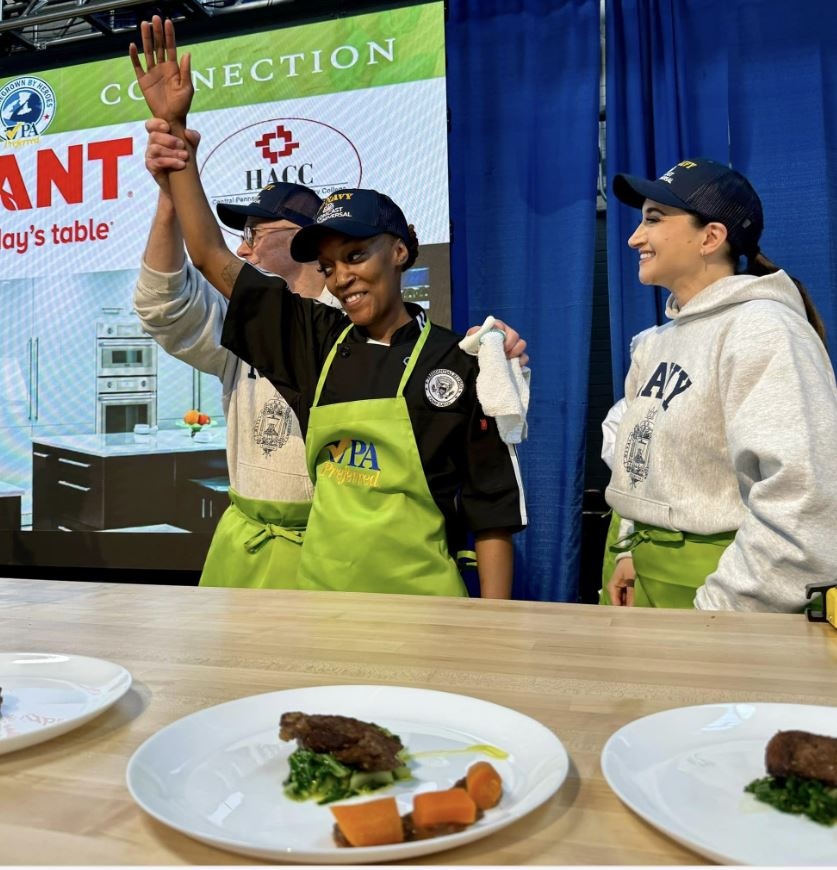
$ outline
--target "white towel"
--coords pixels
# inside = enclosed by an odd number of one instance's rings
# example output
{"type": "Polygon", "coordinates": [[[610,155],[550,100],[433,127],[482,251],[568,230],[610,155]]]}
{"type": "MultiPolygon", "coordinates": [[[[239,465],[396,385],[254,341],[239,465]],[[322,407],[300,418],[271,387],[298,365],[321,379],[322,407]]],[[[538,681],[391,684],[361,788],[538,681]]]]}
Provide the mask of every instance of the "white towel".
{"type": "Polygon", "coordinates": [[[459,344],[462,350],[478,357],[479,369],[476,386],[478,399],[486,415],[495,418],[500,436],[505,443],[518,444],[527,437],[526,416],[528,412],[530,369],[520,365],[517,359],[507,360],[503,346],[505,335],[502,330],[494,328],[495,319],[490,315],[477,332],[464,338],[459,344]]]}

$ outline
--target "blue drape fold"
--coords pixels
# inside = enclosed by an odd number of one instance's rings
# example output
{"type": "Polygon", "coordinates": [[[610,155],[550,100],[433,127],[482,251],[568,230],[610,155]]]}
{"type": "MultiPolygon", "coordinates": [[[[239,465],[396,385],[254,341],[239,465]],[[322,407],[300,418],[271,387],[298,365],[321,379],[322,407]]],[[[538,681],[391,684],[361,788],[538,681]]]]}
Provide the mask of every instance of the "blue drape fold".
{"type": "Polygon", "coordinates": [[[533,367],[528,440],[519,452],[531,524],[516,540],[515,597],[539,600],[576,600],[577,593],[595,225],[600,48],[598,0],[449,0],[447,31],[452,237],[453,327],[461,330],[490,313],[513,325],[529,341],[533,367]]]}
{"type": "Polygon", "coordinates": [[[763,0],[758,4],[739,0],[728,11],[730,85],[729,92],[730,154],[732,164],[750,178],[762,199],[766,217],[761,247],[769,258],[803,281],[825,322],[832,362],[837,361],[837,14],[832,0],[811,0],[790,4],[775,0],[763,0]]]}

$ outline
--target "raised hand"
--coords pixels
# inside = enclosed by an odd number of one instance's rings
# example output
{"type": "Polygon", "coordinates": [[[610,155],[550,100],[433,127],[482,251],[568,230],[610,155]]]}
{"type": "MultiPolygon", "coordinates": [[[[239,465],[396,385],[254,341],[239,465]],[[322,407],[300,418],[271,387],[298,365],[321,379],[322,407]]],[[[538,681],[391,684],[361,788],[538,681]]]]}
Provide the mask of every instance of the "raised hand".
{"type": "Polygon", "coordinates": [[[142,45],[145,58],[145,70],[139,56],[138,48],[133,42],[128,49],[138,83],[152,115],[178,127],[184,126],[194,93],[190,71],[190,53],[185,53],[178,63],[174,26],[168,18],[164,24],[160,16],[154,15],[150,23],[144,20],[141,25],[142,45]]]}
{"type": "Polygon", "coordinates": [[[151,118],[145,122],[145,128],[149,135],[145,155],[146,168],[163,191],[169,193],[168,171],[178,171],[184,169],[190,153],[184,148],[184,138],[196,152],[200,139],[200,134],[194,130],[185,130],[183,139],[170,134],[170,125],[160,118],[151,118]]]}

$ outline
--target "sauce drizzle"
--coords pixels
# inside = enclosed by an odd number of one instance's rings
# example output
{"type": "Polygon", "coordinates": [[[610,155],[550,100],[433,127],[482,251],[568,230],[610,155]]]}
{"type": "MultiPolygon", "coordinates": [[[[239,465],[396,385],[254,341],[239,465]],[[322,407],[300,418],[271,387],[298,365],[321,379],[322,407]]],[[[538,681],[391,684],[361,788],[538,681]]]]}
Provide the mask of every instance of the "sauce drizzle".
{"type": "Polygon", "coordinates": [[[509,753],[497,747],[487,744],[475,744],[460,749],[438,750],[429,750],[410,754],[411,759],[426,756],[447,755],[473,753],[480,753],[492,758],[503,760],[509,758],[509,753]]]}

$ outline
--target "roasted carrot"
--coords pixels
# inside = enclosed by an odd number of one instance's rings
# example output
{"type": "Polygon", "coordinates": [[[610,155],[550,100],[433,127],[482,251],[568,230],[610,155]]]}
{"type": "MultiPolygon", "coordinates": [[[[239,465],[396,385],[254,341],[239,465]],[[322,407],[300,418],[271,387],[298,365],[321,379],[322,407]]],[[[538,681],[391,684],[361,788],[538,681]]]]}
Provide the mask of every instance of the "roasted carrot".
{"type": "Polygon", "coordinates": [[[448,790],[419,793],[415,795],[413,801],[413,811],[412,815],[415,826],[419,828],[427,828],[442,824],[456,824],[469,825],[476,821],[477,813],[477,807],[470,795],[462,788],[453,788],[448,790]]]}
{"type": "Polygon", "coordinates": [[[489,809],[497,805],[502,794],[502,781],[500,776],[493,766],[485,761],[479,761],[470,766],[466,775],[466,789],[478,808],[484,810],[489,809]]]}
{"type": "Polygon", "coordinates": [[[402,842],[404,837],[403,828],[395,797],[387,797],[362,803],[331,806],[331,811],[341,831],[351,846],[357,847],[390,844],[402,842]]]}

